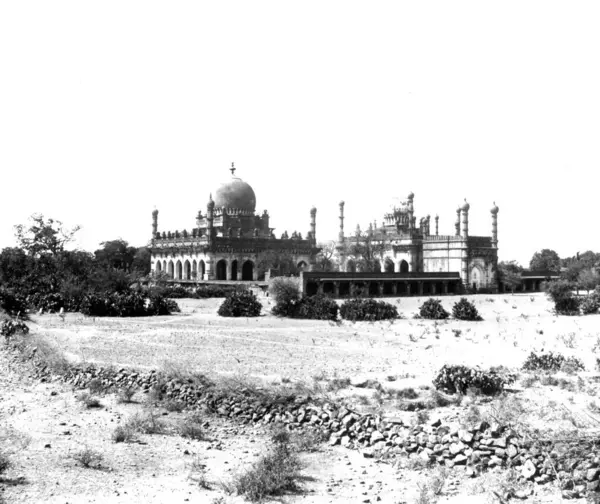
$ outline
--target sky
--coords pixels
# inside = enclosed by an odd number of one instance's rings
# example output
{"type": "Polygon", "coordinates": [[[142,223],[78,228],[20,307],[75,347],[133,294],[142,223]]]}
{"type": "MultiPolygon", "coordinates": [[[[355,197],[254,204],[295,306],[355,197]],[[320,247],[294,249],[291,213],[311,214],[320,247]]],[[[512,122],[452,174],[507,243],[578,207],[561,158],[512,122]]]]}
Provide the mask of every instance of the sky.
{"type": "Polygon", "coordinates": [[[258,213],[268,209],[275,232],[309,231],[311,206],[317,207],[317,240],[325,241],[337,238],[339,201],[345,200],[346,232],[378,222],[393,204],[414,192],[416,217],[439,214],[440,234],[453,234],[457,207],[466,198],[470,205],[470,234],[490,236],[492,202],[498,204],[499,259],[528,263],[535,250],[551,247],[563,258],[590,249],[600,252],[600,234],[594,226],[600,147],[600,8],[599,2],[507,1],[281,1],[79,1],[0,2],[0,248],[15,245],[13,226],[38,213],[80,228],[75,246],[93,252],[101,242],[121,238],[138,247],[150,240],[153,208],[159,209],[159,230],[192,229],[198,209],[205,212],[209,195],[230,178],[229,166],[235,161],[236,174],[255,189],[258,213]]]}

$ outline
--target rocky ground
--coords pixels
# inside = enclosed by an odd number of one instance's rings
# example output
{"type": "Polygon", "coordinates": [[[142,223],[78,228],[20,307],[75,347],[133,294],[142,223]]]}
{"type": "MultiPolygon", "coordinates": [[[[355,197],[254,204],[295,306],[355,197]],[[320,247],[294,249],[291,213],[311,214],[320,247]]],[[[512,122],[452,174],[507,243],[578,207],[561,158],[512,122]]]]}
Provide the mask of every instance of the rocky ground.
{"type": "MultiPolygon", "coordinates": [[[[247,358],[242,370],[228,375],[263,377],[263,382],[280,388],[302,381],[316,385],[366,412],[391,413],[397,403],[390,393],[404,388],[430,385],[434,367],[450,361],[469,361],[517,366],[532,348],[560,349],[565,354],[581,355],[590,371],[563,378],[562,384],[518,383],[514,391],[530,409],[521,413],[531,425],[593,432],[597,424],[592,403],[595,395],[594,346],[598,337],[593,327],[597,316],[577,318],[553,318],[543,296],[477,298],[485,322],[475,323],[450,322],[439,324],[409,318],[390,324],[345,324],[341,326],[277,320],[271,317],[233,323],[231,330],[213,313],[216,301],[183,301],[184,313],[177,317],[123,321],[86,319],[69,314],[65,323],[53,314],[32,318],[33,334],[55,343],[74,361],[106,363],[108,355],[114,364],[147,368],[169,356],[185,355],[184,363],[196,357],[196,371],[206,364],[212,377],[228,370],[217,360],[231,350],[235,340],[234,358],[261,354],[261,359],[247,358]],[[356,387],[363,380],[373,380],[388,389],[356,387]],[[349,377],[350,382],[338,388],[328,387],[332,380],[349,377]],[[293,357],[291,369],[280,355],[282,347],[293,357]]],[[[147,395],[138,391],[133,404],[119,403],[114,393],[100,396],[101,408],[87,408],[77,397],[80,392],[59,380],[40,381],[16,355],[4,349],[0,352],[0,443],[13,464],[0,480],[1,494],[9,502],[241,502],[243,498],[225,493],[222,483],[230,481],[235,473],[249,466],[270,448],[271,427],[262,423],[245,425],[203,412],[205,439],[198,442],[178,436],[178,426],[185,418],[186,412],[171,412],[160,406],[148,406],[147,395]],[[112,436],[115,427],[137,413],[151,411],[167,423],[165,434],[142,434],[136,443],[113,443],[112,436]],[[75,459],[87,447],[102,458],[89,469],[75,459]],[[199,477],[208,483],[209,489],[198,483],[199,477]]],[[[304,464],[303,493],[274,499],[289,502],[407,502],[498,502],[507,489],[518,489],[529,502],[562,502],[556,483],[541,485],[517,483],[512,473],[498,469],[469,479],[462,468],[440,472],[405,457],[367,458],[364,451],[323,444],[318,451],[300,454],[304,464]],[[443,481],[439,495],[422,501],[421,488],[436,479],[443,481]]],[[[459,422],[472,406],[483,409],[488,405],[471,396],[460,405],[430,411],[428,415],[459,422]]],[[[413,310],[418,300],[401,300],[401,305],[413,310]]]]}

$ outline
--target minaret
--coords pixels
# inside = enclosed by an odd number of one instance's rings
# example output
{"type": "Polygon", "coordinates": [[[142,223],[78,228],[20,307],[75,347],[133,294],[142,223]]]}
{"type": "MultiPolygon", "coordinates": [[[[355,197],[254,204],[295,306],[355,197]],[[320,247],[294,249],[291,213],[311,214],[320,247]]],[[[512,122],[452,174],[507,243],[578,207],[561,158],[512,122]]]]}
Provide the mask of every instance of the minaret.
{"type": "Polygon", "coordinates": [[[459,206],[456,211],[457,217],[456,216],[455,229],[455,234],[456,236],[460,236],[460,221],[461,207],[459,206]]]}
{"type": "Polygon", "coordinates": [[[436,215],[435,218],[435,235],[438,236],[439,234],[439,215],[436,215]]]}
{"type": "Polygon", "coordinates": [[[152,221],[153,219],[152,228],[152,237],[155,238],[157,233],[158,227],[158,210],[155,208],[152,213],[152,221]]]}
{"type": "Polygon", "coordinates": [[[497,217],[499,210],[499,209],[495,202],[494,201],[494,205],[490,211],[492,216],[492,246],[496,248],[497,248],[498,244],[497,225],[497,217]]]}
{"type": "Polygon", "coordinates": [[[465,197],[465,202],[462,206],[461,208],[462,212],[462,227],[461,232],[462,236],[464,239],[468,238],[468,214],[470,207],[465,197]]]}
{"type": "Polygon", "coordinates": [[[317,211],[316,207],[313,206],[310,211],[311,220],[310,227],[310,238],[314,245],[316,242],[316,215],[317,211]]]}
{"type": "Polygon", "coordinates": [[[414,194],[411,190],[407,196],[409,220],[409,228],[413,229],[413,231],[415,226],[414,207],[414,194]]]}
{"type": "Polygon", "coordinates": [[[430,228],[431,215],[427,215],[426,220],[426,235],[429,236],[431,235],[430,228]]]}
{"type": "Polygon", "coordinates": [[[211,239],[212,240],[214,232],[213,226],[214,216],[214,210],[215,204],[212,198],[212,192],[209,197],[209,201],[207,205],[207,235],[210,243],[211,239]]]}
{"type": "Polygon", "coordinates": [[[339,206],[339,212],[340,210],[339,217],[340,223],[339,240],[340,244],[343,243],[344,239],[344,207],[345,203],[344,201],[340,201],[339,206]]]}

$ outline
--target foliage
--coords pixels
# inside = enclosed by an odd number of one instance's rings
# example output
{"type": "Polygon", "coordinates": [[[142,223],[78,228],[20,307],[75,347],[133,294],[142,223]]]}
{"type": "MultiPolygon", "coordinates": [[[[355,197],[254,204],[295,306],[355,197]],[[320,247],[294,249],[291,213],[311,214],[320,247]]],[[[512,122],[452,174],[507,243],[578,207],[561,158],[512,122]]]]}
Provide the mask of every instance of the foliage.
{"type": "Polygon", "coordinates": [[[226,491],[234,492],[253,502],[262,501],[265,497],[279,495],[285,492],[298,491],[302,465],[298,455],[290,449],[287,443],[275,443],[274,447],[266,454],[253,463],[251,467],[245,471],[236,475],[231,483],[225,485],[226,491]]]}
{"type": "Polygon", "coordinates": [[[579,315],[579,299],[573,296],[568,296],[555,301],[555,310],[557,314],[564,315],[571,315],[569,316],[579,315]]]}
{"type": "Polygon", "coordinates": [[[264,252],[260,257],[256,265],[259,278],[264,278],[264,276],[267,271],[272,269],[277,271],[279,275],[286,276],[297,275],[299,272],[295,256],[291,250],[282,249],[278,250],[270,249],[264,252]]]}
{"type": "Polygon", "coordinates": [[[560,258],[557,253],[553,250],[549,249],[543,249],[539,252],[537,252],[533,255],[529,265],[529,269],[535,271],[549,271],[558,273],[560,270],[560,258]]]}
{"type": "Polygon", "coordinates": [[[332,299],[321,294],[308,297],[304,297],[296,301],[292,301],[288,303],[277,303],[272,310],[273,314],[286,317],[304,319],[327,320],[337,321],[339,308],[336,302],[332,299]]]}
{"type": "Polygon", "coordinates": [[[0,334],[4,336],[8,339],[14,335],[18,333],[25,335],[29,333],[29,328],[24,322],[20,320],[4,319],[0,326],[0,334]]]}
{"type": "Polygon", "coordinates": [[[578,299],[573,296],[573,292],[575,285],[571,282],[563,279],[559,279],[548,283],[546,289],[546,293],[550,299],[554,302],[556,314],[569,315],[575,315],[579,314],[579,307],[578,299]]]}
{"type": "Polygon", "coordinates": [[[582,313],[585,315],[597,313],[600,307],[600,303],[598,297],[592,294],[586,297],[579,303],[582,313]]]}
{"type": "Polygon", "coordinates": [[[595,289],[600,283],[600,276],[597,271],[593,268],[587,268],[580,271],[577,278],[577,283],[579,287],[588,291],[595,289]]]}
{"type": "Polygon", "coordinates": [[[340,308],[340,314],[343,319],[354,321],[371,321],[395,319],[399,317],[397,307],[389,303],[383,301],[379,301],[369,298],[358,298],[345,301],[340,308]]]}
{"type": "Polygon", "coordinates": [[[260,315],[262,307],[255,294],[251,291],[236,291],[226,297],[226,298],[220,306],[218,310],[218,315],[226,317],[256,317],[260,315]]]}
{"type": "Polygon", "coordinates": [[[33,214],[30,218],[31,223],[28,227],[22,224],[15,226],[15,232],[17,240],[21,248],[27,252],[30,256],[37,257],[41,255],[48,254],[55,256],[62,252],[66,244],[72,241],[75,234],[80,228],[79,226],[69,229],[64,228],[62,222],[51,218],[46,220],[42,214],[33,214]]]}
{"type": "Polygon", "coordinates": [[[16,315],[20,313],[25,314],[27,310],[26,300],[17,294],[10,290],[0,287],[0,309],[7,313],[11,315],[16,315]]]}
{"type": "Polygon", "coordinates": [[[358,226],[353,236],[349,237],[345,245],[346,249],[343,254],[354,264],[356,271],[368,272],[381,271],[381,262],[387,249],[388,249],[391,241],[390,237],[383,231],[375,230],[370,227],[366,232],[362,232],[358,226]]]}
{"type": "Polygon", "coordinates": [[[94,293],[87,294],[82,301],[80,309],[84,315],[95,316],[104,316],[127,317],[161,315],[167,315],[180,310],[176,302],[166,298],[157,293],[146,293],[131,291],[125,293],[120,293],[116,292],[94,293]]]}
{"type": "Polygon", "coordinates": [[[462,365],[444,365],[438,373],[433,382],[436,389],[446,391],[450,393],[457,393],[465,394],[469,388],[479,389],[484,394],[491,395],[500,393],[506,385],[513,383],[516,379],[516,375],[507,372],[502,368],[491,368],[487,370],[483,370],[477,367],[473,368],[462,365]]]}
{"type": "Polygon", "coordinates": [[[286,277],[277,277],[270,280],[268,290],[270,297],[278,304],[287,304],[298,301],[301,297],[301,286],[298,278],[286,277]]]}
{"type": "Polygon", "coordinates": [[[6,454],[2,451],[0,451],[0,474],[4,473],[5,472],[9,469],[12,464],[7,454],[6,454]]]}
{"type": "Polygon", "coordinates": [[[443,307],[440,300],[434,298],[430,298],[424,302],[419,309],[419,315],[423,318],[428,319],[439,320],[448,318],[449,314],[443,307]]]}
{"type": "Polygon", "coordinates": [[[76,452],[72,455],[73,459],[80,463],[83,467],[87,468],[91,467],[95,465],[99,467],[103,460],[103,455],[99,452],[88,447],[85,448],[76,452]]]}
{"type": "Polygon", "coordinates": [[[317,246],[320,250],[315,258],[315,262],[313,266],[313,271],[318,271],[329,272],[337,270],[337,266],[335,260],[336,246],[336,242],[332,241],[328,242],[323,242],[318,244],[317,246]]]}
{"type": "Polygon", "coordinates": [[[514,293],[514,289],[520,285],[522,281],[521,276],[523,269],[517,262],[513,261],[507,262],[499,262],[497,269],[497,280],[514,293]]]}
{"type": "Polygon", "coordinates": [[[584,370],[585,368],[581,360],[575,357],[571,357],[565,358],[565,356],[559,353],[548,352],[544,352],[537,354],[532,351],[523,364],[522,369],[526,371],[545,371],[554,372],[566,369],[565,368],[577,370],[584,370]]]}
{"type": "Polygon", "coordinates": [[[453,305],[452,314],[454,318],[459,320],[474,321],[479,321],[483,319],[478,312],[474,304],[469,301],[463,297],[457,302],[453,305]]]}

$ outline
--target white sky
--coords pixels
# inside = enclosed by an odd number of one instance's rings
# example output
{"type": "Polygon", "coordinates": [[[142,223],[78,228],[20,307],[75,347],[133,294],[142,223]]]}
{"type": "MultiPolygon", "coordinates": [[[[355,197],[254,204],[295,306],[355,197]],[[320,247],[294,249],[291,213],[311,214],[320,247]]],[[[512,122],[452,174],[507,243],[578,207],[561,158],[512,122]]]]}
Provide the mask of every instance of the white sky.
{"type": "Polygon", "coordinates": [[[0,2],[0,247],[14,245],[13,227],[36,211],[70,225],[81,224],[78,246],[93,251],[100,242],[121,237],[138,246],[150,238],[152,209],[159,208],[159,230],[192,229],[198,209],[205,211],[209,193],[228,178],[231,161],[257,194],[257,211],[268,209],[276,233],[308,230],[310,206],[317,206],[317,239],[335,239],[338,231],[338,201],[346,200],[346,231],[378,221],[393,201],[414,190],[416,218],[440,213],[440,235],[453,233],[456,207],[466,197],[471,205],[470,232],[474,235],[491,235],[491,202],[499,204],[499,258],[527,263],[536,249],[553,248],[563,257],[589,249],[600,251],[600,235],[591,219],[597,212],[597,171],[600,164],[600,6],[599,2],[506,1],[442,2],[264,1],[159,2],[143,1],[10,1],[0,2]]]}

